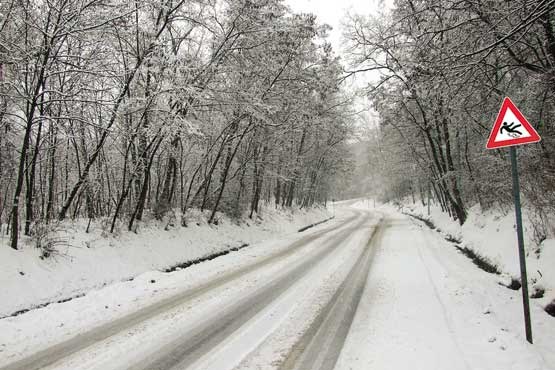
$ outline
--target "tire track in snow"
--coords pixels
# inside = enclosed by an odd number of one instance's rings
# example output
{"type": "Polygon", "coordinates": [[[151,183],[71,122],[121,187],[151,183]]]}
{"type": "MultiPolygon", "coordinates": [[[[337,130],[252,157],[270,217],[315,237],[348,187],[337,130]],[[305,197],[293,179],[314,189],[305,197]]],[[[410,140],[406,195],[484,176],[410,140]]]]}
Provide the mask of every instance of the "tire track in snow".
{"type": "Polygon", "coordinates": [[[71,338],[35,353],[28,357],[24,358],[0,368],[0,370],[38,370],[55,364],[61,360],[120,333],[124,332],[145,321],[162,314],[191,301],[214,289],[218,288],[257,270],[262,269],[275,262],[284,259],[305,248],[314,241],[343,228],[362,215],[361,211],[356,213],[338,225],[308,235],[298,240],[282,251],[267,257],[253,264],[226,274],[210,282],[167,298],[120,318],[83,333],[78,334],[71,338]]]}
{"type": "Polygon", "coordinates": [[[230,336],[290,288],[304,276],[308,274],[317,264],[343,245],[342,242],[351,235],[367,221],[368,216],[364,216],[354,225],[340,232],[324,242],[317,253],[303,261],[289,272],[233,304],[214,317],[210,317],[197,325],[194,329],[173,341],[157,352],[156,357],[142,360],[137,364],[126,369],[130,370],[160,370],[183,369],[196,362],[230,336]]]}
{"type": "Polygon", "coordinates": [[[353,267],[330,301],[322,310],[305,333],[295,345],[281,365],[279,370],[332,370],[335,366],[352,323],[361,297],[364,290],[375,249],[373,246],[381,240],[384,230],[387,226],[381,221],[376,227],[358,261],[353,267]]]}

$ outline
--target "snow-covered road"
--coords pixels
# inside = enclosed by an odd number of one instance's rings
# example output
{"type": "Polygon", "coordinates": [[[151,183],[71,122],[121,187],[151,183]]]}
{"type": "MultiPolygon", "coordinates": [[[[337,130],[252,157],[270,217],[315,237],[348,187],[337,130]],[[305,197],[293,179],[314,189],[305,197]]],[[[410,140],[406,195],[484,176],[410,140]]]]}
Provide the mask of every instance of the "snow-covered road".
{"type": "Polygon", "coordinates": [[[555,363],[552,350],[555,343],[555,320],[544,312],[539,305],[532,304],[536,342],[535,346],[525,342],[520,292],[510,290],[498,284],[496,276],[480,270],[437,233],[403,216],[390,213],[386,218],[383,236],[377,248],[365,291],[359,304],[356,316],[335,369],[339,370],[356,369],[403,369],[426,370],[434,369],[465,370],[483,369],[494,370],[516,369],[523,370],[553,369],[555,363]]]}
{"type": "Polygon", "coordinates": [[[218,370],[265,369],[427,369],[550,369],[555,360],[548,350],[553,344],[554,320],[538,320],[539,310],[534,311],[540,330],[536,347],[526,344],[519,330],[518,294],[500,286],[432,232],[393,212],[356,209],[344,204],[333,221],[300,234],[292,234],[283,239],[254,245],[223,257],[168,274],[152,273],[131,281],[111,286],[70,302],[50,306],[15,317],[0,320],[0,370],[68,369],[139,370],[172,369],[218,370]]]}
{"type": "MultiPolygon", "coordinates": [[[[47,321],[50,316],[64,317],[66,311],[74,312],[86,306],[113,307],[119,298],[107,288],[106,295],[96,302],[88,297],[1,321],[3,352],[6,365],[3,369],[113,369],[163,369],[184,367],[199,368],[231,368],[245,360],[250,349],[257,349],[281,324],[299,320],[298,328],[311,323],[311,317],[328,301],[360,256],[377,219],[366,212],[351,210],[340,214],[333,224],[322,226],[306,234],[293,235],[286,240],[257,246],[189,269],[157,277],[157,285],[165,285],[168,291],[184,289],[178,293],[173,292],[140,302],[138,311],[129,304],[128,311],[110,312],[114,317],[97,326],[92,322],[83,323],[78,320],[57,325],[53,332],[29,325],[29,321],[39,322],[41,314],[47,321]],[[15,332],[17,337],[7,337],[15,332]]],[[[121,287],[117,293],[126,295],[138,286],[121,287]]]]}

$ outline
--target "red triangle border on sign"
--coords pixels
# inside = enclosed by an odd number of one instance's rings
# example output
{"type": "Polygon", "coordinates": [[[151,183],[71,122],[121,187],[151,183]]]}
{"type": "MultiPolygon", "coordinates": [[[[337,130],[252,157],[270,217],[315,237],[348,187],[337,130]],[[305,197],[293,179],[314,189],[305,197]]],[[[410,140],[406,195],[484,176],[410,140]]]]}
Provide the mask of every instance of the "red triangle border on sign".
{"type": "Polygon", "coordinates": [[[494,125],[491,131],[486,147],[488,149],[493,149],[518,145],[538,142],[542,139],[537,132],[526,119],[509,97],[505,97],[501,108],[498,114],[494,125]],[[497,133],[500,129],[507,109],[510,109],[526,130],[530,133],[531,137],[517,138],[510,140],[505,140],[497,142],[495,140],[497,133]]]}

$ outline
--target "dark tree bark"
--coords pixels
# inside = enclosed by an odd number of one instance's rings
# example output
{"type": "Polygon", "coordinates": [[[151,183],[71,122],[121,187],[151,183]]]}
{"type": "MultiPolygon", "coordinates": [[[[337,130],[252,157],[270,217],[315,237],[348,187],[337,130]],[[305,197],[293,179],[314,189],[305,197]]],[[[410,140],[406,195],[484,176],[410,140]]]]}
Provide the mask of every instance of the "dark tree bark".
{"type": "MultiPolygon", "coordinates": [[[[228,148],[228,152],[223,172],[221,176],[220,185],[220,189],[208,221],[209,224],[213,223],[217,211],[226,185],[226,181],[232,161],[236,154],[239,147],[245,136],[255,121],[251,118],[248,125],[241,134],[235,147],[232,152],[230,147],[228,148]]],[[[241,120],[240,119],[236,121],[238,126],[241,120]]],[[[234,130],[236,133],[237,129],[234,130]]]]}

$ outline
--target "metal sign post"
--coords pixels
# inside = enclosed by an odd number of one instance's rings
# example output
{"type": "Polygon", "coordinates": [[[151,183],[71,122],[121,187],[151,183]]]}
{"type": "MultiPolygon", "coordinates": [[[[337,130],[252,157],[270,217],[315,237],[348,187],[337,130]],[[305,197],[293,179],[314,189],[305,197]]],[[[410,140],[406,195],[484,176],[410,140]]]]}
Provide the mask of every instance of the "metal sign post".
{"type": "Polygon", "coordinates": [[[520,192],[517,157],[517,152],[516,147],[512,146],[509,148],[512,171],[513,187],[513,193],[515,209],[519,256],[521,277],[522,292],[525,326],[526,338],[529,343],[533,343],[531,322],[529,301],[527,273],[526,267],[524,243],[520,197],[520,192]]]}
{"type": "Polygon", "coordinates": [[[526,266],[526,255],[524,245],[519,179],[518,174],[517,152],[515,146],[525,144],[539,142],[541,138],[534,128],[530,124],[510,99],[506,97],[499,112],[489,137],[486,148],[491,149],[509,147],[510,158],[512,170],[513,192],[515,210],[520,268],[525,327],[526,338],[528,342],[533,343],[529,301],[528,290],[528,284],[526,266]]]}

